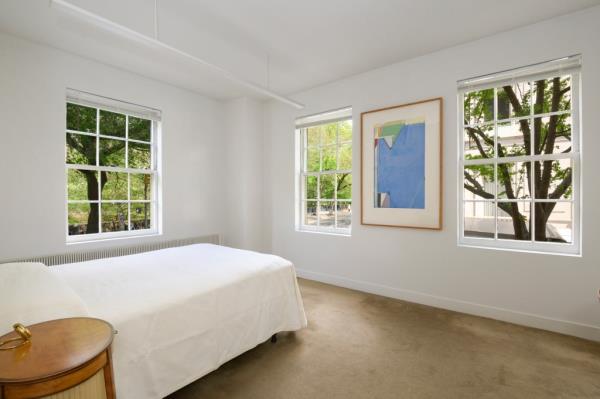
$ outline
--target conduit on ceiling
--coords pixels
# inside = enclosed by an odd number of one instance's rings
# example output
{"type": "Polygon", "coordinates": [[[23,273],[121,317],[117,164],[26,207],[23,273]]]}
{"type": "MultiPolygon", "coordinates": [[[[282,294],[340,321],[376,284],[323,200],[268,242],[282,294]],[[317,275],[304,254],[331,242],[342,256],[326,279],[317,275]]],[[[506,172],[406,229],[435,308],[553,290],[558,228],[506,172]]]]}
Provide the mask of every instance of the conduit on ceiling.
{"type": "Polygon", "coordinates": [[[208,69],[234,83],[244,87],[258,94],[263,95],[294,107],[298,109],[303,109],[305,105],[272,91],[267,88],[248,81],[239,77],[227,70],[188,53],[166,44],[158,39],[158,19],[156,6],[155,2],[154,25],[155,38],[150,37],[79,7],[76,6],[64,0],[50,0],[50,6],[55,9],[61,12],[75,17],[86,22],[131,41],[138,43],[147,47],[166,51],[182,57],[196,64],[208,69]]]}

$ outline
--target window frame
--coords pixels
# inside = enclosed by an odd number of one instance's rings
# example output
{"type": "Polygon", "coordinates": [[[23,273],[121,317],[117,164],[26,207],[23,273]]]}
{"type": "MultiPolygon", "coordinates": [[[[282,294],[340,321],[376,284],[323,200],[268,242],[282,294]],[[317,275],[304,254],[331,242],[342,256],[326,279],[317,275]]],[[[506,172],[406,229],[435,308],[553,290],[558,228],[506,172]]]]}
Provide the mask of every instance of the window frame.
{"type": "Polygon", "coordinates": [[[297,119],[295,132],[296,142],[297,171],[296,176],[296,231],[303,232],[308,232],[346,236],[350,236],[352,229],[352,211],[350,215],[350,227],[337,227],[338,221],[338,214],[337,209],[338,203],[349,203],[351,208],[354,201],[352,197],[352,191],[349,199],[339,199],[337,186],[334,190],[334,199],[321,199],[320,181],[322,176],[331,175],[337,183],[336,175],[343,173],[352,176],[354,133],[352,110],[350,106],[340,109],[297,119]],[[337,123],[335,144],[324,144],[321,137],[317,146],[319,153],[319,171],[315,172],[306,171],[306,155],[309,149],[306,131],[311,127],[326,125],[331,123],[337,123]],[[333,226],[320,226],[320,206],[321,202],[333,202],[334,212],[334,219],[333,226]],[[323,155],[323,150],[327,147],[336,147],[336,169],[322,171],[323,155]],[[352,154],[351,161],[351,169],[339,169],[340,149],[350,144],[352,154]],[[316,202],[316,225],[305,225],[306,208],[305,204],[310,201],[316,202]],[[308,176],[317,177],[316,198],[307,199],[305,181],[308,176]],[[352,125],[352,136],[350,140],[340,141],[340,124],[349,121],[352,125]],[[301,125],[301,119],[310,122],[306,125],[301,125]]]}
{"type": "MultiPolygon", "coordinates": [[[[530,100],[530,114],[498,119],[498,88],[504,83],[495,81],[470,89],[458,89],[458,118],[457,122],[458,142],[458,246],[561,255],[581,256],[581,237],[582,225],[581,210],[582,206],[581,155],[581,73],[578,67],[573,69],[545,71],[535,74],[512,75],[512,84],[528,82],[532,94],[530,100]],[[535,187],[529,187],[530,199],[498,199],[498,170],[497,165],[502,163],[531,162],[532,168],[536,161],[570,159],[572,170],[572,192],[571,199],[535,199],[535,187]],[[531,122],[538,118],[544,118],[558,114],[571,114],[571,153],[534,154],[533,145],[530,155],[509,156],[499,157],[497,153],[498,124],[526,119],[531,122]],[[471,124],[464,124],[464,97],[467,92],[494,88],[494,118],[486,123],[494,125],[494,158],[465,160],[464,129],[471,124]],[[535,241],[535,204],[540,202],[572,203],[572,241],[568,243],[535,241]],[[534,81],[567,75],[571,77],[571,110],[545,113],[535,113],[533,103],[534,81]],[[498,237],[498,209],[497,202],[529,203],[532,230],[530,240],[513,240],[498,237]],[[494,199],[464,200],[464,165],[484,165],[494,165],[494,199]],[[494,238],[465,236],[465,206],[467,202],[471,203],[494,204],[494,238]]],[[[531,131],[531,143],[534,134],[533,127],[531,131]]]]}
{"type": "Polygon", "coordinates": [[[93,102],[86,100],[81,101],[68,95],[65,101],[65,116],[68,104],[96,109],[96,132],[84,132],[65,128],[63,132],[66,145],[66,135],[73,134],[94,137],[96,148],[96,165],[73,164],[67,163],[65,144],[65,233],[67,245],[90,242],[154,236],[162,234],[161,196],[160,166],[161,118],[140,114],[139,110],[145,108],[140,106],[106,98],[106,105],[103,104],[104,97],[84,93],[87,99],[94,98],[93,102]],[[79,204],[85,204],[98,203],[99,233],[69,235],[69,204],[79,204]],[[98,200],[69,200],[69,170],[89,170],[98,172],[98,200]],[[128,206],[128,216],[127,221],[128,231],[102,232],[102,203],[114,204],[125,202],[128,206]],[[100,172],[127,173],[127,200],[103,200],[102,196],[100,172]],[[125,141],[125,167],[107,166],[100,166],[100,139],[125,141]],[[100,111],[120,114],[125,116],[125,137],[120,137],[100,134],[100,111]],[[128,168],[129,143],[149,145],[151,162],[149,169],[128,168]],[[142,174],[152,176],[149,200],[135,200],[131,198],[131,174],[142,174]],[[150,203],[150,228],[134,230],[131,227],[131,210],[133,204],[150,203]],[[129,138],[129,117],[149,120],[151,128],[150,141],[146,141],[129,138]],[[118,109],[113,104],[119,104],[118,109]]]}

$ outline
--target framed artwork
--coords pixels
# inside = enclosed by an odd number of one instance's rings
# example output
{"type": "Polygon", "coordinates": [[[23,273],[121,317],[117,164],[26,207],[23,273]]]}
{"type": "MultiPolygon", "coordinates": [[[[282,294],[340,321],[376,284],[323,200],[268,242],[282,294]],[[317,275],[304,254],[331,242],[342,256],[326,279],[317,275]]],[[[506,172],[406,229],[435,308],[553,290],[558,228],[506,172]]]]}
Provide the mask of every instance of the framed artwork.
{"type": "Polygon", "coordinates": [[[419,228],[428,229],[442,229],[442,120],[443,98],[435,98],[422,101],[374,110],[361,113],[361,225],[372,225],[419,228]]]}

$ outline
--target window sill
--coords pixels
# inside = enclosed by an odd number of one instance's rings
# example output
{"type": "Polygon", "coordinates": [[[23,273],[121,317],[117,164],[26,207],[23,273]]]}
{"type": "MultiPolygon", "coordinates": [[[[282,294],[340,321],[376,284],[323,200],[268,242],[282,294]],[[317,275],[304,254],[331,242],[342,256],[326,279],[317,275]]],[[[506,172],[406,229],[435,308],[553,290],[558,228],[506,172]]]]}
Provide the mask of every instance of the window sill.
{"type": "Polygon", "coordinates": [[[138,239],[153,238],[162,236],[162,232],[152,231],[147,233],[123,234],[107,236],[100,234],[96,234],[87,236],[85,235],[71,236],[67,237],[66,245],[69,246],[73,245],[74,246],[83,244],[87,244],[107,242],[138,239]]]}
{"type": "Polygon", "coordinates": [[[351,237],[351,230],[343,231],[337,231],[317,230],[297,228],[294,230],[299,233],[303,233],[316,234],[333,236],[340,237],[351,237]]]}
{"type": "Polygon", "coordinates": [[[551,244],[553,243],[537,244],[536,246],[518,245],[524,243],[505,243],[503,242],[499,245],[492,245],[483,241],[486,239],[473,239],[479,241],[468,240],[470,241],[458,241],[458,248],[465,248],[491,250],[510,252],[524,253],[542,255],[546,255],[576,257],[582,257],[581,249],[574,245],[564,244],[551,244]]]}

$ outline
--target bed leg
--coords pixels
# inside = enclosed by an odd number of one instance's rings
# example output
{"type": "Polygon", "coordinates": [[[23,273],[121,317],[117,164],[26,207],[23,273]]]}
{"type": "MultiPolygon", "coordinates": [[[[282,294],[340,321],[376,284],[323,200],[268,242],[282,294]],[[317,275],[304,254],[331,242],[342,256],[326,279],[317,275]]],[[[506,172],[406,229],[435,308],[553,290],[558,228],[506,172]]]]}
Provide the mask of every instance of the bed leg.
{"type": "Polygon", "coordinates": [[[277,334],[273,334],[270,340],[272,344],[273,343],[276,343],[277,341],[277,334]]]}

